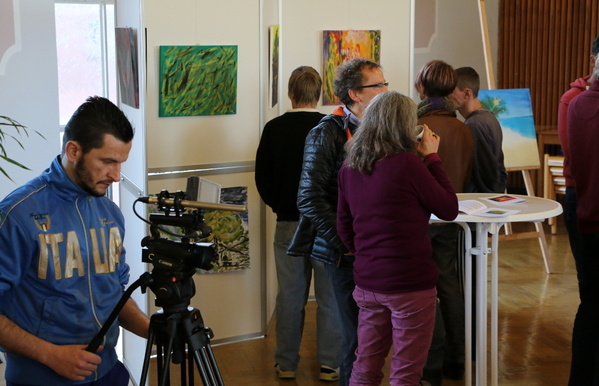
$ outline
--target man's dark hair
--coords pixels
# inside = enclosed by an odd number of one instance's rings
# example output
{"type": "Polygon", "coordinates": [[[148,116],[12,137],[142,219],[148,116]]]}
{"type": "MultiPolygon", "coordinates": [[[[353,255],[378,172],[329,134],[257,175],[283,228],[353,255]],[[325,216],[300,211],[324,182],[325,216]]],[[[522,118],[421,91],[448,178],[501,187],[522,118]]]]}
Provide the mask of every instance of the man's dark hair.
{"type": "Polygon", "coordinates": [[[377,69],[381,69],[380,65],[367,59],[359,58],[355,58],[339,66],[336,71],[336,76],[333,83],[335,95],[340,98],[341,103],[347,106],[351,106],[354,102],[349,95],[349,90],[355,89],[360,86],[362,86],[363,76],[362,71],[365,69],[372,70],[377,69]]]}
{"type": "Polygon", "coordinates": [[[423,88],[426,97],[445,97],[451,94],[455,89],[457,82],[455,70],[450,65],[443,61],[439,60],[433,60],[423,66],[417,75],[415,82],[415,86],[417,90],[423,88]]]}
{"type": "Polygon", "coordinates": [[[599,36],[597,36],[594,40],[592,47],[592,55],[596,57],[597,56],[599,55],[599,36]]]}
{"type": "Polygon", "coordinates": [[[70,141],[76,141],[81,147],[84,154],[86,154],[93,149],[101,148],[104,144],[104,136],[108,134],[112,135],[117,139],[125,143],[129,143],[133,139],[134,131],[131,124],[123,112],[114,104],[109,100],[105,98],[96,96],[91,96],[83,104],[78,107],[68,122],[65,127],[62,146],[64,151],[66,143],[70,141]]]}
{"type": "Polygon", "coordinates": [[[474,98],[477,98],[480,87],[480,78],[477,72],[473,68],[469,67],[462,67],[455,70],[457,77],[457,86],[460,90],[464,90],[466,88],[471,88],[472,92],[474,98]]]}

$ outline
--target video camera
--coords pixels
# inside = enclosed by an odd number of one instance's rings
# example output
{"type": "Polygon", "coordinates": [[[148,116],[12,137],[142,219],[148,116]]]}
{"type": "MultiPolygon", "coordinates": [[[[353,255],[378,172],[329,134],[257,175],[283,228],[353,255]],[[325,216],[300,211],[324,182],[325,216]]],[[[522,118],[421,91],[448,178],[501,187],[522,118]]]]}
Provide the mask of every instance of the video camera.
{"type": "Polygon", "coordinates": [[[164,190],[155,197],[142,197],[137,200],[149,204],[156,204],[159,213],[151,213],[148,221],[135,213],[141,220],[150,224],[150,235],[143,238],[141,242],[142,248],[142,261],[153,265],[151,274],[153,279],[149,286],[152,291],[156,296],[155,305],[164,308],[165,312],[175,312],[186,309],[195,293],[195,286],[191,277],[195,274],[197,269],[209,270],[213,268],[212,262],[217,257],[212,244],[199,242],[212,234],[212,229],[204,222],[203,211],[205,209],[245,212],[247,208],[238,205],[207,203],[185,200],[185,192],[179,191],[171,195],[168,191],[164,190]],[[170,235],[170,238],[161,237],[161,232],[170,235]]]}

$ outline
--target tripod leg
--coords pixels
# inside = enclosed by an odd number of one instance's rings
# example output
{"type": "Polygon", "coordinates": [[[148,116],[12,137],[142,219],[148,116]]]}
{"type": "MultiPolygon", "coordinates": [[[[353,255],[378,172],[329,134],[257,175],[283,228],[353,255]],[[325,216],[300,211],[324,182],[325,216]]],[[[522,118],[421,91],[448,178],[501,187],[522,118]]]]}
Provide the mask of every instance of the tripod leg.
{"type": "Polygon", "coordinates": [[[200,375],[205,386],[213,386],[217,385],[213,367],[210,362],[206,357],[204,350],[204,347],[209,343],[209,334],[207,333],[211,330],[204,327],[200,316],[199,311],[195,310],[181,320],[183,329],[188,346],[189,353],[193,353],[200,375]]]}
{"type": "MultiPolygon", "coordinates": [[[[205,343],[204,346],[193,351],[194,358],[204,385],[205,386],[224,386],[224,384],[212,350],[209,343],[205,343]]],[[[208,336],[206,336],[204,341],[208,342],[208,336]]],[[[191,354],[192,347],[190,347],[189,349],[191,354]]]]}
{"type": "Polygon", "coordinates": [[[140,385],[145,385],[148,373],[150,356],[151,356],[152,342],[154,341],[155,333],[153,326],[150,323],[149,331],[149,335],[144,356],[142,368],[142,373],[140,379],[140,385]]]}
{"type": "Polygon", "coordinates": [[[162,380],[165,372],[171,370],[165,368],[164,359],[164,348],[163,344],[158,344],[157,347],[157,356],[156,360],[157,366],[157,380],[162,380]]]}
{"type": "Polygon", "coordinates": [[[216,380],[214,374],[212,370],[209,366],[204,354],[200,348],[199,350],[193,351],[194,358],[204,385],[205,386],[217,386],[216,380]]]}
{"type": "Polygon", "coordinates": [[[187,358],[188,370],[188,377],[190,386],[194,386],[194,368],[193,363],[194,365],[193,359],[193,355],[192,351],[188,348],[187,358]]]}
{"type": "Polygon", "coordinates": [[[173,347],[173,345],[177,331],[177,320],[173,318],[169,318],[167,321],[166,334],[168,338],[167,344],[165,346],[164,369],[161,379],[160,386],[167,386],[168,377],[170,373],[169,369],[173,347]]]}
{"type": "Polygon", "coordinates": [[[213,352],[211,347],[210,344],[206,344],[206,346],[202,349],[205,351],[205,355],[209,361],[210,365],[211,368],[214,369],[214,373],[217,379],[217,384],[220,386],[224,386],[224,383],[213,352]]]}
{"type": "MultiPolygon", "coordinates": [[[[194,370],[193,355],[191,349],[188,349],[184,359],[180,365],[180,375],[181,381],[180,386],[187,386],[188,382],[190,386],[194,386],[194,370]]],[[[186,345],[183,345],[182,349],[185,349],[186,345]]]]}

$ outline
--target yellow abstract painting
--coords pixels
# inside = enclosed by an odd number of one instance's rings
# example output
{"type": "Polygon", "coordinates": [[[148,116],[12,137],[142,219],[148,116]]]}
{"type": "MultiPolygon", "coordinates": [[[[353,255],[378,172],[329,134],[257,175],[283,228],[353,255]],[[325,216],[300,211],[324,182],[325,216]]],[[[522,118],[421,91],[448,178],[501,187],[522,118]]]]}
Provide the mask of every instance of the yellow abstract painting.
{"type": "Polygon", "coordinates": [[[333,82],[335,75],[336,68],[341,64],[354,58],[364,58],[380,64],[381,30],[324,30],[323,36],[323,105],[339,105],[339,99],[334,93],[333,82]]]}

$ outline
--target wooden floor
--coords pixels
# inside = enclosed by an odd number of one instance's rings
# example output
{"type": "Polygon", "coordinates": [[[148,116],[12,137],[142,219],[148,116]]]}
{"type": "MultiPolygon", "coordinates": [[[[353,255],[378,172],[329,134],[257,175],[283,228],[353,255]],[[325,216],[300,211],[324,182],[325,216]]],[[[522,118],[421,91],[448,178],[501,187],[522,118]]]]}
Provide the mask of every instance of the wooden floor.
{"type": "MultiPolygon", "coordinates": [[[[554,273],[546,275],[537,239],[502,241],[500,245],[499,310],[499,384],[503,386],[533,386],[566,385],[570,366],[570,345],[573,320],[579,302],[575,269],[564,226],[561,222],[557,235],[551,236],[547,227],[547,240],[550,250],[554,273]]],[[[265,338],[215,347],[214,351],[226,385],[274,386],[313,385],[327,385],[317,379],[319,366],[315,358],[315,302],[309,302],[307,309],[307,317],[301,353],[302,358],[297,373],[297,380],[280,380],[275,376],[273,355],[275,346],[274,333],[265,338]]],[[[534,231],[532,224],[521,224],[514,227],[514,231],[534,231]]],[[[464,385],[463,381],[444,380],[443,386],[453,386],[464,385]]]]}
{"type": "MultiPolygon", "coordinates": [[[[546,275],[537,239],[502,241],[500,245],[499,308],[499,385],[504,386],[531,386],[566,385],[569,371],[571,333],[574,316],[579,302],[575,269],[563,223],[559,223],[558,235],[551,236],[546,228],[554,274],[546,275]]],[[[212,347],[226,385],[269,386],[321,385],[338,384],[318,381],[319,366],[315,358],[315,302],[308,302],[304,337],[301,350],[302,357],[295,380],[279,380],[275,374],[273,355],[275,347],[274,333],[264,338],[212,347]]],[[[515,232],[533,230],[531,223],[513,227],[515,232]]],[[[465,382],[445,380],[443,386],[461,386],[465,382]]],[[[202,382],[196,377],[196,385],[202,382]]],[[[4,368],[0,364],[0,374],[4,368]]],[[[156,385],[154,378],[150,384],[156,385]]]]}

